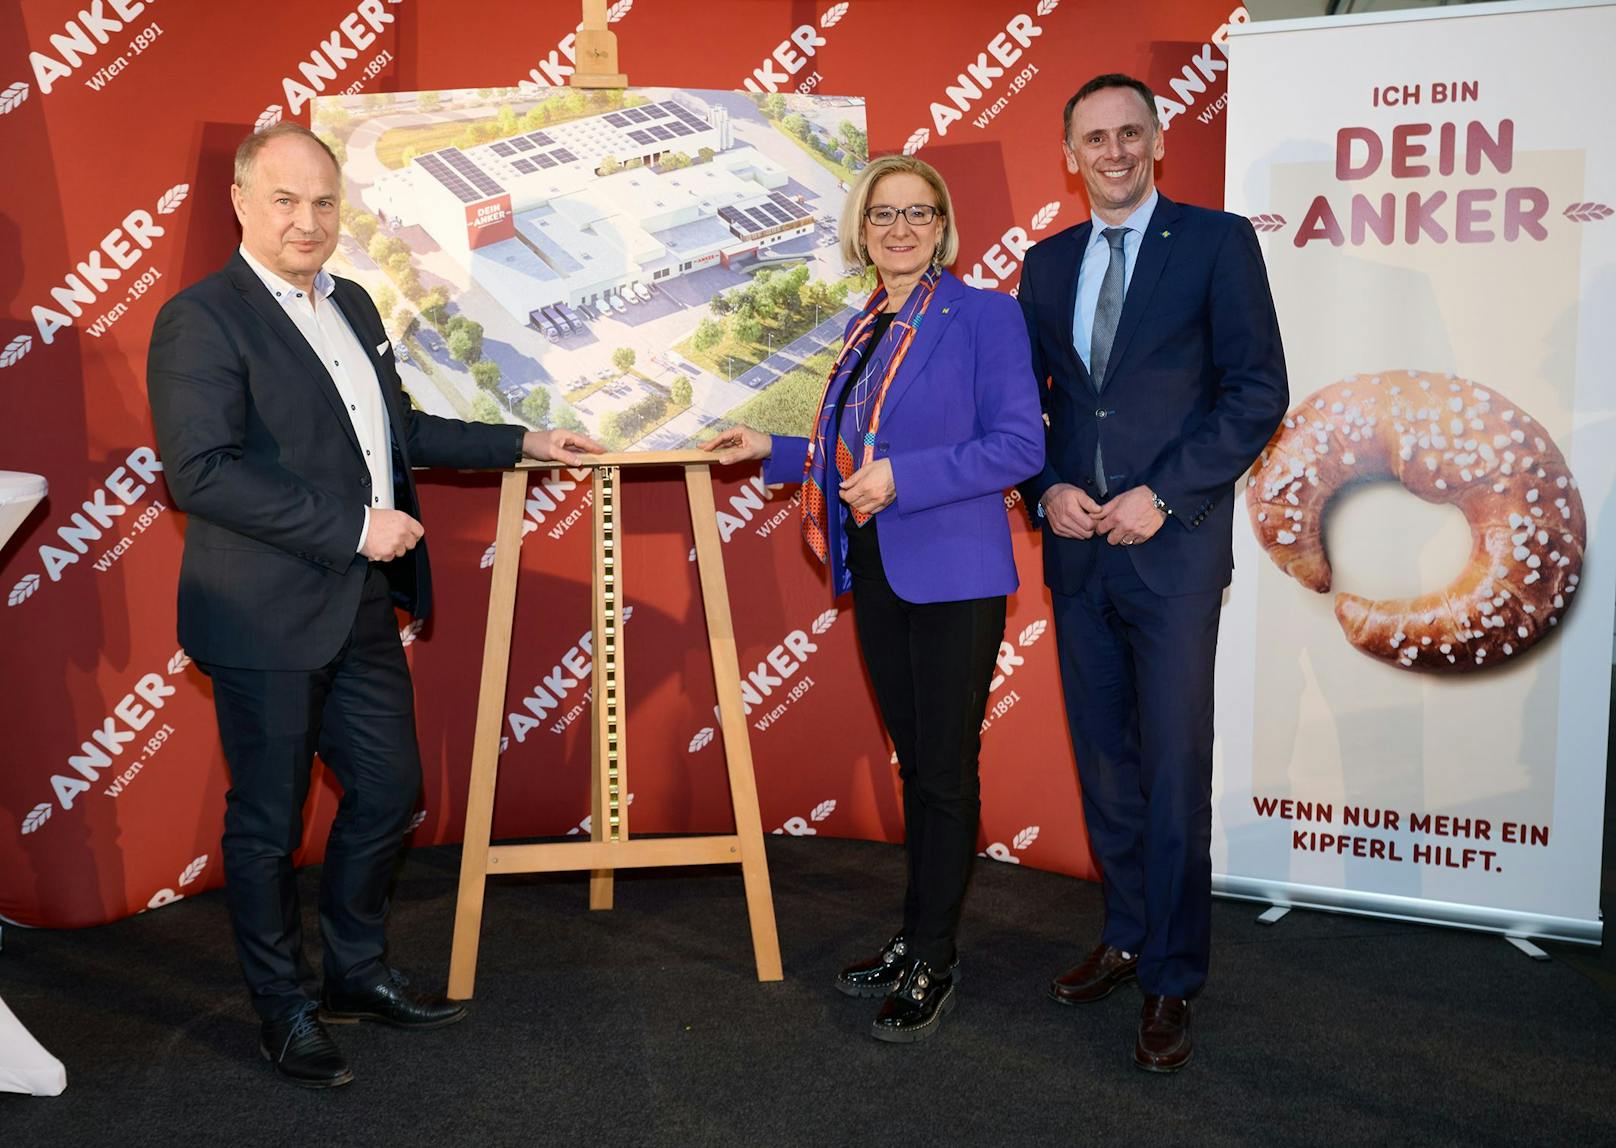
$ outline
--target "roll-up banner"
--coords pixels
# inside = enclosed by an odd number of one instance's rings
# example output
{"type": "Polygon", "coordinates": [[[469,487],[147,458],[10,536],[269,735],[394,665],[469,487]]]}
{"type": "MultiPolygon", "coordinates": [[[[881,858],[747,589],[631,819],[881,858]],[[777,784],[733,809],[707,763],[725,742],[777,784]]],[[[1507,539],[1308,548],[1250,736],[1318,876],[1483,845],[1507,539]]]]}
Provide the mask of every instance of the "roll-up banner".
{"type": "Polygon", "coordinates": [[[1250,217],[1262,240],[1285,339],[1293,408],[1245,482],[1219,660],[1219,754],[1214,795],[1216,885],[1227,895],[1567,940],[1600,941],[1598,904],[1615,568],[1606,554],[1616,442],[1616,147],[1605,108],[1605,55],[1616,40],[1616,5],[1499,4],[1352,18],[1247,25],[1231,41],[1226,207],[1250,217]]]}

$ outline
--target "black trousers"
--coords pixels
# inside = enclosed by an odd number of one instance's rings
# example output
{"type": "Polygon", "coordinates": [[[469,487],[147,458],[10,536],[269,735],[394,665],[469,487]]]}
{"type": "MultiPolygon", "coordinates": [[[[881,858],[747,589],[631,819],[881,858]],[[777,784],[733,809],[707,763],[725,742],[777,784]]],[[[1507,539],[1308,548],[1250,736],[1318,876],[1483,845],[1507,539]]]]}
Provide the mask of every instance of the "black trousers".
{"type": "Polygon", "coordinates": [[[979,762],[980,736],[993,670],[1006,622],[1005,596],[936,603],[911,603],[897,596],[887,581],[880,555],[876,519],[848,531],[848,558],[860,647],[885,725],[897,751],[903,789],[908,875],[902,926],[912,954],[941,969],[954,959],[957,924],[976,847],[980,809],[979,762]]]}
{"type": "Polygon", "coordinates": [[[1140,956],[1138,978],[1147,994],[1192,998],[1202,987],[1208,973],[1210,940],[1214,667],[1222,591],[1162,597],[1151,592],[1140,579],[1125,548],[1101,544],[1098,561],[1078,595],[1052,594],[1062,680],[1091,845],[1102,866],[1106,916],[1103,941],[1140,956]]]}
{"type": "Polygon", "coordinates": [[[291,857],[302,842],[302,816],[316,750],[344,789],[327,846],[319,903],[326,981],[349,988],[364,988],[386,977],[384,927],[396,868],[422,783],[410,678],[383,572],[372,566],[349,639],[329,664],[310,671],[265,671],[209,665],[220,734],[231,775],[222,845],[228,904],[240,959],[256,1010],[267,1020],[285,1015],[313,996],[314,977],[304,957],[301,915],[291,857]]]}

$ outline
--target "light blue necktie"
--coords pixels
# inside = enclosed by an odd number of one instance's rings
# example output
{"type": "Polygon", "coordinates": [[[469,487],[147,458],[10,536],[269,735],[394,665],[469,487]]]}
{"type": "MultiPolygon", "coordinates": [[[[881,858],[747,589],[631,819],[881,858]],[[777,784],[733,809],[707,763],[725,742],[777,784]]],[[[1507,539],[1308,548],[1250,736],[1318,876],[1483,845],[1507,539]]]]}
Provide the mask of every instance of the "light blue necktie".
{"type": "MultiPolygon", "coordinates": [[[[1090,372],[1097,391],[1103,389],[1109,359],[1123,306],[1125,279],[1125,255],[1123,245],[1126,227],[1103,228],[1102,234],[1110,245],[1109,262],[1101,284],[1093,323],[1090,348],[1090,372]]],[[[1095,476],[1101,498],[1107,495],[1107,484],[1100,444],[1097,437],[1095,459],[1095,476]]]]}

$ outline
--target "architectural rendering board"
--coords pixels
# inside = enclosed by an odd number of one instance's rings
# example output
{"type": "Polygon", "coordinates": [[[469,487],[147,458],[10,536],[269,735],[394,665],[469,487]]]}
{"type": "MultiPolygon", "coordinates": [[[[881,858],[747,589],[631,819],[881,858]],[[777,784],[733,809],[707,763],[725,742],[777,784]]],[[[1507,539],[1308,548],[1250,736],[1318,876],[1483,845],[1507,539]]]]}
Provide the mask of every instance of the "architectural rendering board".
{"type": "Polygon", "coordinates": [[[433,414],[582,427],[616,449],[673,449],[702,440],[705,429],[729,417],[771,430],[802,433],[847,319],[869,285],[841,262],[835,233],[850,184],[869,157],[862,98],[656,89],[597,91],[504,88],[334,97],[315,102],[314,127],[345,159],[344,236],[333,269],[363,281],[385,313],[404,381],[416,403],[433,414]]]}

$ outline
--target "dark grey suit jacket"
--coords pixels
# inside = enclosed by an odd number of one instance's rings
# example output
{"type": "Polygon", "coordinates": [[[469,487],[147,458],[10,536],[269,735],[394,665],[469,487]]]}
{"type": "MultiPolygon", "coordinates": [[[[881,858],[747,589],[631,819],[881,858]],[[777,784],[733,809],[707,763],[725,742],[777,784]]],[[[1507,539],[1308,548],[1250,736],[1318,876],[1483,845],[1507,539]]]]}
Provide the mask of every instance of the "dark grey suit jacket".
{"type": "MultiPolygon", "coordinates": [[[[177,294],[158,313],[148,360],[148,389],[165,475],[175,506],[188,515],[178,600],[178,638],[186,653],[202,663],[254,669],[301,670],[323,666],[335,656],[352,628],[369,562],[354,552],[372,494],[370,474],[335,383],[297,327],[238,252],[222,270],[177,294]]],[[[412,466],[502,467],[520,459],[522,427],[462,423],[413,411],[404,394],[378,310],[360,285],[338,277],[332,297],[372,359],[391,427],[396,507],[419,518],[412,466]]],[[[424,618],[432,605],[427,549],[424,540],[407,557],[384,565],[398,603],[424,618]]]]}

